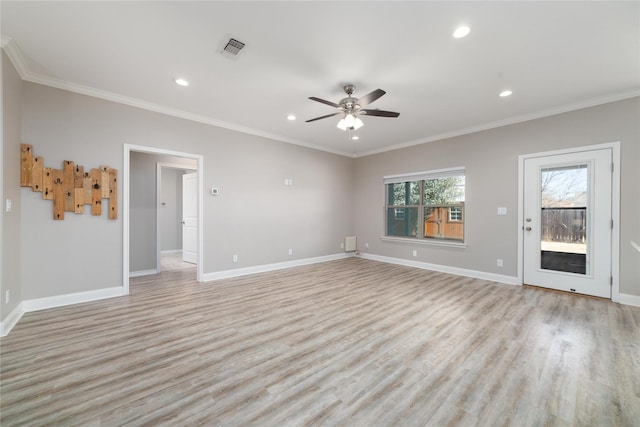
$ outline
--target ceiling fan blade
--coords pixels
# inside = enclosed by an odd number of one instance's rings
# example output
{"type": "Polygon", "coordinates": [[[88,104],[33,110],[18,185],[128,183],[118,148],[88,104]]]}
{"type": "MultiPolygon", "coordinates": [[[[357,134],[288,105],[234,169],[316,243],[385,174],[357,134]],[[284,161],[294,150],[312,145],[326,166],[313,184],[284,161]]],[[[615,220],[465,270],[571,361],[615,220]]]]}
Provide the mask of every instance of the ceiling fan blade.
{"type": "Polygon", "coordinates": [[[339,108],[341,107],[337,104],[330,101],[329,101],[315,97],[309,97],[309,99],[318,102],[331,106],[335,108],[339,108]]]}
{"type": "Polygon", "coordinates": [[[318,117],[304,121],[307,123],[322,119],[338,115],[341,112],[337,112],[335,113],[326,115],[318,117]]]}
{"type": "Polygon", "coordinates": [[[361,107],[363,107],[373,102],[381,97],[387,92],[381,89],[377,89],[359,99],[357,103],[361,107]]]}
{"type": "Polygon", "coordinates": [[[394,118],[399,116],[401,114],[397,112],[396,112],[374,109],[362,109],[364,110],[360,110],[360,114],[368,115],[369,116],[390,117],[394,118]]]}

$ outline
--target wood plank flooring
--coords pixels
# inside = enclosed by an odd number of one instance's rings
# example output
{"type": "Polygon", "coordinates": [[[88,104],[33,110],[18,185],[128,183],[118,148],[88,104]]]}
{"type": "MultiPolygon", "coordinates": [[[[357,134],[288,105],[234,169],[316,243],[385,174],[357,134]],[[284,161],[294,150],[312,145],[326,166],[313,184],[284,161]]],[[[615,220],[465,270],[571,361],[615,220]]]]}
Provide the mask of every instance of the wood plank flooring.
{"type": "Polygon", "coordinates": [[[174,271],[133,279],[129,296],[26,314],[7,337],[1,339],[0,425],[5,426],[197,426],[309,426],[313,425],[342,426],[640,426],[640,309],[603,300],[496,283],[352,258],[343,260],[207,283],[196,284],[193,270],[174,271]]]}

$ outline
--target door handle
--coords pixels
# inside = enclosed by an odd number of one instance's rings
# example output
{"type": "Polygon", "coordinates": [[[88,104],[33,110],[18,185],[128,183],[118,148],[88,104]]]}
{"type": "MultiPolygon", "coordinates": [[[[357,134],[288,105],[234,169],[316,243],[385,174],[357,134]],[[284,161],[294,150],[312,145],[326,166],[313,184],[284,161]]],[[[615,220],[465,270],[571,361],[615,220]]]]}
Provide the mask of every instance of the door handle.
{"type": "Polygon", "coordinates": [[[532,229],[532,228],[528,226],[528,227],[525,228],[526,231],[531,231],[532,229]]]}
{"type": "Polygon", "coordinates": [[[185,225],[185,221],[180,222],[183,224],[181,225],[185,225]]]}

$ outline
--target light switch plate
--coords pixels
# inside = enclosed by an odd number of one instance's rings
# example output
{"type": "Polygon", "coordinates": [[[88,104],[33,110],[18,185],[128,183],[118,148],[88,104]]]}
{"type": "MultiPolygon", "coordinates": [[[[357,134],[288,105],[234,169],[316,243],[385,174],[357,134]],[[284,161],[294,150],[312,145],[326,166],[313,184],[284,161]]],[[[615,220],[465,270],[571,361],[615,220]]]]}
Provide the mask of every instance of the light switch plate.
{"type": "Polygon", "coordinates": [[[507,208],[505,207],[498,207],[497,210],[497,215],[507,215],[507,208]]]}

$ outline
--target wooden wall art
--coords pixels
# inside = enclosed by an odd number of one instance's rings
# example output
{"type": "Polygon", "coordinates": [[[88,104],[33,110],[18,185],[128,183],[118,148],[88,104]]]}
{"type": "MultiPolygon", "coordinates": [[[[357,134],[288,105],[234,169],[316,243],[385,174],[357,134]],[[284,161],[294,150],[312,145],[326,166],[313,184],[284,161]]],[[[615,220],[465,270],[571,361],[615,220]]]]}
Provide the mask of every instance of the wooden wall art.
{"type": "Polygon", "coordinates": [[[108,199],[108,218],[113,220],[117,219],[118,206],[117,185],[117,170],[104,165],[86,172],[83,166],[75,165],[73,161],[64,160],[62,170],[44,167],[42,157],[34,157],[31,145],[21,143],[21,187],[29,187],[35,192],[41,192],[43,200],[53,200],[53,220],[63,220],[65,212],[84,213],[84,205],[91,205],[91,215],[102,215],[103,199],[108,199]]]}

